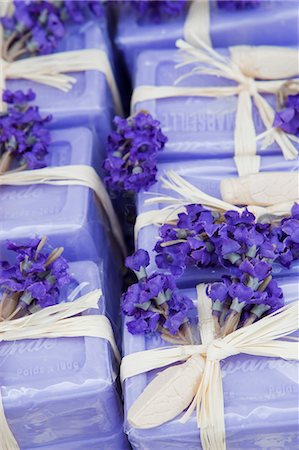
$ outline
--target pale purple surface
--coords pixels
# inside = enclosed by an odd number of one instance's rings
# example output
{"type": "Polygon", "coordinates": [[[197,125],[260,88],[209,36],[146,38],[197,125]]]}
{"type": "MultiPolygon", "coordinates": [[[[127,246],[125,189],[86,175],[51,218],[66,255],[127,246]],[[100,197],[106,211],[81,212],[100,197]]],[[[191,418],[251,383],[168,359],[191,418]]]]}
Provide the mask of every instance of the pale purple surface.
{"type": "MultiPolygon", "coordinates": [[[[297,45],[299,40],[299,31],[298,27],[299,13],[297,2],[290,0],[263,0],[257,8],[235,11],[224,10],[217,8],[216,0],[211,0],[211,25],[210,23],[212,46],[217,47],[226,47],[232,45],[277,45],[284,46],[297,45]]],[[[116,45],[125,61],[129,72],[133,75],[137,56],[142,51],[156,49],[173,49],[177,39],[183,37],[183,30],[185,15],[173,19],[165,20],[159,24],[150,22],[146,20],[139,24],[133,11],[124,9],[120,15],[116,37],[116,45]]]]}
{"type": "MultiPolygon", "coordinates": [[[[227,359],[221,363],[222,371],[225,411],[227,450],[272,450],[276,448],[287,450],[292,450],[298,447],[299,441],[298,434],[297,417],[298,367],[297,363],[274,358],[265,358],[242,355],[238,355],[227,359]]],[[[135,429],[126,422],[126,428],[131,444],[135,450],[158,450],[162,448],[166,450],[188,448],[188,450],[197,450],[202,447],[199,444],[199,431],[197,427],[195,413],[186,424],[179,423],[179,417],[161,426],[146,430],[135,429]]],[[[160,336],[156,334],[150,338],[130,335],[124,325],[123,343],[125,354],[169,345],[161,340],[160,336]]],[[[160,369],[147,374],[138,375],[125,381],[125,415],[130,407],[156,373],[162,370],[160,369]]],[[[279,279],[279,284],[284,293],[286,304],[298,300],[298,291],[297,278],[279,279]]],[[[194,300],[196,299],[195,281],[182,291],[194,300]]]]}
{"type": "MultiPolygon", "coordinates": [[[[66,450],[89,449],[118,450],[127,449],[128,445],[122,430],[122,410],[118,385],[116,380],[117,374],[117,366],[109,343],[103,339],[84,337],[66,338],[44,339],[2,343],[0,351],[1,361],[0,365],[1,391],[6,416],[10,427],[22,450],[45,449],[66,450]]],[[[70,264],[70,272],[78,283],[88,282],[87,286],[83,287],[79,295],[83,295],[94,289],[103,288],[104,295],[99,302],[99,313],[108,315],[115,329],[119,320],[118,305],[120,289],[119,277],[110,260],[108,269],[105,262],[98,266],[89,260],[70,264]]],[[[71,292],[74,286],[70,287],[66,294],[61,295],[62,300],[71,292]]]]}
{"type": "MultiPolygon", "coordinates": [[[[237,106],[237,96],[231,96],[220,98],[190,97],[186,96],[152,100],[137,103],[135,110],[145,109],[161,122],[162,131],[169,139],[167,146],[159,156],[160,160],[178,159],[182,158],[187,159],[198,157],[219,157],[234,156],[234,139],[235,121],[237,106]]],[[[183,61],[177,50],[164,50],[162,51],[149,51],[143,53],[138,57],[135,82],[135,87],[144,85],[165,86],[174,86],[177,79],[181,76],[189,73],[193,66],[190,65],[175,69],[176,64],[183,61]]],[[[200,87],[223,86],[232,86],[237,84],[221,77],[199,74],[180,81],[176,86],[200,87]]],[[[281,150],[275,142],[266,149],[262,150],[263,138],[257,142],[258,154],[265,155],[278,154],[282,155],[281,150]]],[[[253,116],[257,135],[266,131],[257,109],[253,106],[253,116]]],[[[266,94],[265,98],[275,110],[276,106],[275,96],[266,94]]],[[[228,57],[230,52],[226,49],[216,49],[220,54],[228,57]]],[[[298,150],[298,144],[293,143],[298,150]]]]}
{"type": "MultiPolygon", "coordinates": [[[[109,89],[104,74],[97,71],[93,71],[89,70],[84,72],[68,73],[77,80],[72,89],[66,93],[58,89],[30,81],[24,80],[7,80],[6,87],[12,90],[21,89],[26,91],[31,87],[37,95],[36,102],[39,106],[42,115],[53,114],[53,120],[51,126],[55,127],[82,126],[87,126],[97,133],[100,140],[102,152],[105,151],[103,143],[111,127],[111,122],[114,115],[114,107],[109,89]]],[[[68,27],[68,33],[61,42],[57,52],[85,49],[100,49],[106,51],[111,62],[112,60],[112,52],[106,29],[100,26],[93,20],[81,25],[75,25],[68,27]]]]}
{"type": "MultiPolygon", "coordinates": [[[[24,238],[47,235],[53,247],[65,246],[65,257],[70,260],[101,258],[111,245],[111,232],[102,209],[95,200],[93,192],[86,187],[78,186],[64,186],[33,185],[24,187],[6,186],[0,188],[0,244],[8,238],[17,241],[24,238]]],[[[94,139],[90,130],[86,128],[74,128],[54,131],[52,135],[52,143],[49,148],[49,154],[47,158],[48,167],[83,164],[92,166],[99,172],[101,167],[101,156],[98,146],[98,141],[94,139]]]]}
{"type": "MultiPolygon", "coordinates": [[[[221,198],[220,191],[220,181],[225,178],[232,177],[237,177],[237,171],[233,159],[229,158],[213,160],[213,159],[190,161],[185,161],[184,164],[177,162],[160,163],[157,178],[165,175],[167,171],[172,170],[204,192],[217,198],[221,198]]],[[[160,193],[172,196],[178,198],[175,192],[161,187],[161,181],[151,188],[150,193],[139,193],[137,199],[137,213],[139,214],[146,211],[156,209],[161,209],[167,204],[145,205],[145,200],[160,193]]],[[[149,251],[151,259],[151,265],[149,271],[154,269],[155,265],[154,260],[156,253],[152,251],[157,240],[158,234],[158,228],[155,226],[144,227],[139,233],[138,247],[149,251]]],[[[298,171],[298,165],[296,161],[286,161],[279,156],[262,157],[261,168],[261,172],[280,171],[298,171]]],[[[184,285],[196,276],[198,282],[209,281],[219,279],[221,271],[214,269],[201,269],[191,268],[186,270],[182,277],[178,279],[178,284],[184,285]]],[[[299,271],[299,262],[294,262],[290,271],[275,263],[273,271],[275,276],[288,275],[299,271]]]]}

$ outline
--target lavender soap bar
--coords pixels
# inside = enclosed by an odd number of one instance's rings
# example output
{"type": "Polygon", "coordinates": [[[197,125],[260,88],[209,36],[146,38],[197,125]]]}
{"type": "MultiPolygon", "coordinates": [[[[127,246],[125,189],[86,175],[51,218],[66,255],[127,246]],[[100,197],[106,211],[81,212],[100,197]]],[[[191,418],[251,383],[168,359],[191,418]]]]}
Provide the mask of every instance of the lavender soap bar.
{"type": "MultiPolygon", "coordinates": [[[[178,199],[182,198],[174,191],[162,186],[161,177],[165,177],[168,171],[174,171],[185,180],[208,195],[221,199],[220,186],[221,179],[229,178],[233,178],[238,176],[233,160],[229,158],[219,160],[208,159],[203,162],[199,160],[195,161],[185,161],[183,165],[178,162],[160,163],[157,176],[159,182],[150,188],[151,195],[147,192],[138,194],[137,199],[137,214],[139,215],[151,210],[160,210],[170,204],[168,203],[159,203],[151,205],[146,205],[146,200],[160,195],[173,197],[178,199]]],[[[159,231],[157,226],[150,225],[140,229],[137,242],[137,248],[146,249],[150,254],[151,265],[149,271],[154,270],[155,264],[154,264],[156,252],[153,251],[156,243],[159,238],[159,231]]],[[[191,279],[195,279],[199,282],[203,282],[212,281],[220,278],[223,272],[222,270],[209,268],[205,269],[189,268],[184,273],[178,280],[178,284],[185,285],[189,283],[191,279]]],[[[277,156],[262,158],[261,172],[267,173],[275,171],[289,172],[298,171],[298,166],[296,162],[292,161],[286,161],[277,156]]],[[[299,262],[294,260],[290,270],[274,263],[273,272],[275,276],[288,275],[299,273],[299,262]]]]}
{"type": "MultiPolygon", "coordinates": [[[[113,449],[126,450],[128,446],[122,427],[123,423],[121,402],[117,379],[117,365],[110,345],[106,340],[88,337],[78,337],[76,338],[64,338],[29,340],[1,343],[0,351],[1,361],[0,373],[1,379],[1,392],[5,413],[9,426],[22,450],[29,449],[73,450],[87,448],[109,450],[113,449]]],[[[72,281],[60,294],[61,300],[71,300],[75,288],[78,297],[98,288],[102,289],[103,295],[99,302],[99,314],[104,314],[108,316],[115,331],[118,326],[118,302],[120,291],[119,279],[111,267],[108,271],[90,261],[82,261],[69,264],[72,281]]]]}
{"type": "MultiPolygon", "coordinates": [[[[210,36],[213,47],[224,47],[232,45],[275,45],[284,46],[297,45],[299,40],[298,24],[299,16],[297,1],[265,0],[261,1],[257,6],[246,9],[239,9],[219,7],[216,0],[210,0],[210,36]]],[[[176,39],[184,37],[184,26],[187,14],[187,8],[177,17],[164,17],[158,22],[143,16],[139,20],[135,10],[121,7],[119,11],[119,17],[116,38],[116,45],[124,60],[129,71],[133,76],[137,55],[144,50],[165,49],[173,49],[176,39]]],[[[202,25],[198,22],[198,28],[202,25]]]]}
{"type": "MultiPolygon", "coordinates": [[[[254,357],[247,355],[239,355],[222,360],[221,367],[223,387],[227,450],[261,450],[272,450],[276,448],[291,450],[298,447],[297,407],[298,383],[298,366],[296,362],[273,358],[254,357]]],[[[181,415],[159,427],[147,429],[136,429],[126,422],[126,431],[134,449],[150,450],[186,448],[193,450],[201,449],[199,431],[197,426],[195,413],[186,424],[179,422],[181,415]]],[[[135,352],[162,347],[169,345],[156,333],[151,337],[137,336],[130,334],[125,325],[124,330],[124,353],[127,355],[135,352]]],[[[161,369],[130,378],[125,381],[125,414],[157,372],[164,369],[161,369]]],[[[286,278],[277,280],[283,291],[286,303],[298,301],[298,291],[297,278],[286,278]]],[[[196,300],[196,292],[194,288],[185,289],[182,293],[196,300]]]]}
{"type": "MultiPolygon", "coordinates": [[[[96,200],[92,190],[83,186],[53,186],[36,184],[28,186],[0,186],[0,244],[7,239],[19,241],[23,238],[47,235],[51,240],[54,247],[65,246],[65,257],[70,260],[103,258],[111,247],[111,231],[102,208],[96,200]]],[[[52,132],[52,143],[49,148],[49,153],[45,162],[49,166],[87,165],[100,169],[101,157],[98,151],[97,141],[93,139],[91,131],[86,128],[74,128],[52,132]]]]}
{"type": "MultiPolygon", "coordinates": [[[[101,72],[93,70],[72,73],[70,72],[66,73],[77,80],[69,92],[64,92],[59,89],[37,83],[32,81],[20,79],[14,80],[6,80],[6,87],[13,91],[19,89],[26,91],[30,88],[36,93],[37,101],[42,115],[53,114],[52,126],[62,128],[72,126],[87,126],[99,135],[100,142],[104,142],[111,127],[112,119],[115,113],[115,107],[105,75],[101,72]]],[[[62,52],[86,49],[99,49],[104,51],[112,65],[112,54],[111,45],[108,40],[107,31],[103,29],[94,21],[90,21],[84,24],[69,26],[65,37],[60,43],[57,52],[62,52]]],[[[103,153],[106,150],[100,147],[103,153]]]]}
{"type": "MultiPolygon", "coordinates": [[[[177,62],[183,62],[178,50],[165,50],[163,51],[145,51],[138,58],[135,82],[136,96],[132,96],[135,101],[133,105],[133,111],[146,110],[161,122],[162,129],[169,139],[167,146],[159,155],[160,160],[179,159],[225,157],[234,155],[234,137],[238,99],[238,95],[231,95],[224,97],[203,97],[190,95],[156,99],[139,101],[138,90],[145,86],[145,94],[147,91],[147,87],[156,86],[160,88],[164,86],[171,86],[196,88],[215,87],[227,87],[238,86],[235,82],[222,77],[198,73],[182,80],[176,85],[176,80],[190,72],[193,66],[187,65],[175,69],[177,62]]],[[[266,149],[262,150],[264,138],[257,141],[257,153],[261,155],[282,154],[282,150],[276,142],[271,143],[266,149]]],[[[257,137],[266,130],[257,109],[253,105],[252,112],[257,137]]],[[[271,94],[262,94],[275,111],[276,107],[276,96],[271,94]]],[[[221,49],[216,51],[222,56],[229,57],[229,49],[221,49]]],[[[293,146],[298,150],[298,143],[292,142],[293,146]]]]}

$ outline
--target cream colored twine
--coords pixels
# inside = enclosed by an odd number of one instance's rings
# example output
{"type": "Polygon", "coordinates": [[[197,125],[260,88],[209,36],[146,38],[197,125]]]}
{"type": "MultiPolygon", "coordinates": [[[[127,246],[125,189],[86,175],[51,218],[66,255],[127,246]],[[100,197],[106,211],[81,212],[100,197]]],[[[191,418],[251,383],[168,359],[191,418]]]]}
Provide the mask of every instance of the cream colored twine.
{"type": "Polygon", "coordinates": [[[212,44],[210,36],[210,9],[209,0],[198,0],[192,2],[189,8],[185,22],[184,27],[184,36],[185,40],[195,46],[197,45],[197,41],[194,37],[204,42],[212,48],[212,44]]]}
{"type": "MultiPolygon", "coordinates": [[[[138,232],[146,226],[155,225],[159,226],[166,223],[171,223],[177,220],[179,213],[185,212],[185,206],[192,204],[201,204],[215,211],[224,212],[229,210],[233,210],[241,213],[244,208],[239,207],[207,194],[186,180],[174,171],[168,171],[161,179],[163,183],[162,187],[172,191],[178,195],[178,197],[162,194],[145,200],[145,205],[162,204],[167,204],[169,205],[161,209],[157,209],[144,212],[138,215],[135,224],[135,241],[137,246],[138,232]]],[[[269,204],[269,206],[247,205],[247,209],[255,215],[257,219],[261,220],[265,216],[275,216],[280,217],[289,215],[292,207],[295,202],[299,203],[298,181],[298,173],[294,173],[295,177],[293,183],[291,192],[287,192],[287,186],[281,186],[281,190],[287,194],[289,201],[284,201],[280,203],[269,204]]],[[[245,182],[252,177],[262,177],[269,174],[260,173],[260,174],[245,176],[245,182]]],[[[272,173],[274,183],[276,182],[275,173],[272,173]]],[[[235,178],[242,184],[243,178],[235,178]]],[[[253,181],[258,185],[258,180],[253,181]]]]}
{"type": "MultiPolygon", "coordinates": [[[[98,303],[99,299],[102,295],[102,291],[98,289],[87,294],[72,302],[64,302],[57,305],[45,308],[31,315],[9,321],[0,322],[0,342],[11,341],[16,341],[26,339],[56,338],[65,337],[95,337],[107,340],[111,345],[112,350],[118,363],[120,363],[120,355],[114,337],[112,328],[109,319],[103,315],[77,315],[89,309],[98,309],[98,303]]],[[[1,394],[0,396],[0,446],[1,450],[21,450],[8,425],[4,412],[1,394]]]]}
{"type": "MultiPolygon", "coordinates": [[[[8,62],[0,58],[0,96],[5,86],[5,79],[27,79],[31,81],[54,87],[68,93],[76,82],[75,78],[64,73],[69,72],[78,72],[90,70],[95,70],[104,74],[111,92],[117,114],[123,115],[121,99],[108,57],[104,51],[99,49],[84,49],[82,50],[70,51],[52,54],[45,56],[39,56],[26,58],[12,62],[8,62]]],[[[9,1],[0,5],[0,17],[7,15],[11,5],[9,1]]],[[[3,44],[3,29],[0,23],[0,52],[3,44]]],[[[0,112],[4,110],[5,104],[0,101],[0,112]]]]}
{"type": "Polygon", "coordinates": [[[234,355],[243,354],[258,356],[282,358],[286,360],[298,360],[298,346],[297,342],[280,339],[285,337],[294,332],[298,329],[299,310],[297,302],[282,308],[278,311],[263,318],[249,326],[241,328],[222,338],[215,338],[214,325],[212,314],[211,300],[206,293],[206,286],[200,283],[197,288],[199,319],[199,329],[201,336],[202,345],[187,345],[147,350],[131,354],[123,358],[121,366],[121,375],[122,381],[130,377],[179,362],[183,363],[165,369],[150,382],[128,411],[128,421],[135,428],[151,428],[162,424],[174,418],[188,408],[180,420],[185,423],[196,408],[197,423],[200,430],[201,443],[204,450],[226,450],[223,392],[220,361],[234,355]]]}
{"type": "MultiPolygon", "coordinates": [[[[282,150],[285,159],[294,159],[298,153],[291,140],[298,141],[295,136],[289,135],[277,128],[272,128],[275,112],[261,94],[277,94],[284,84],[292,77],[299,76],[299,52],[295,49],[276,47],[256,47],[238,46],[230,48],[230,58],[224,57],[197,38],[197,48],[182,40],[178,40],[176,44],[185,56],[185,62],[177,66],[195,64],[194,68],[187,74],[176,81],[179,82],[183,79],[198,74],[214,75],[237,82],[236,86],[187,87],[177,86],[138,86],[133,93],[131,106],[132,110],[137,103],[148,100],[176,97],[229,97],[237,94],[238,99],[235,130],[234,134],[235,162],[240,176],[258,172],[260,167],[260,158],[256,153],[256,146],[257,138],[252,113],[252,102],[256,107],[267,132],[271,134],[271,139],[268,135],[267,145],[275,141],[282,150]]],[[[294,80],[292,86],[295,92],[299,92],[299,80],[294,80]]]]}
{"type": "Polygon", "coordinates": [[[126,247],[124,242],[120,225],[109,196],[102,182],[94,168],[86,165],[68,165],[70,166],[53,167],[49,167],[41,169],[20,171],[21,172],[5,173],[0,176],[0,186],[8,185],[15,186],[23,186],[35,184],[41,184],[59,186],[83,186],[92,189],[108,217],[110,224],[111,230],[124,255],[126,254],[126,247]]]}

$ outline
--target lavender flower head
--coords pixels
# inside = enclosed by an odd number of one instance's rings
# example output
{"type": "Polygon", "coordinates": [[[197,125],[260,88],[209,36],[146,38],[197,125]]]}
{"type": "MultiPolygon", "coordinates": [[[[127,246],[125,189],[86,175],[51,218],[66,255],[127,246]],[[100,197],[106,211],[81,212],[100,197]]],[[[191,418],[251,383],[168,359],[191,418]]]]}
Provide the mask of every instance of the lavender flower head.
{"type": "Polygon", "coordinates": [[[181,15],[186,8],[187,4],[187,0],[162,0],[158,1],[154,0],[134,0],[129,2],[131,6],[136,12],[138,19],[144,21],[142,20],[148,19],[154,22],[160,22],[162,19],[167,18],[177,17],[181,15]]]}
{"type": "Polygon", "coordinates": [[[264,260],[249,257],[243,260],[236,271],[230,276],[223,276],[222,281],[213,283],[208,290],[208,294],[212,301],[213,314],[215,321],[216,329],[219,335],[225,336],[241,326],[246,326],[261,318],[265,314],[271,313],[282,307],[284,303],[282,290],[278,286],[275,280],[272,279],[272,266],[264,260]]]}
{"type": "Polygon", "coordinates": [[[12,263],[5,260],[0,261],[0,288],[2,292],[1,310],[3,311],[3,304],[13,300],[17,302],[17,306],[13,313],[14,316],[20,311],[29,311],[33,308],[37,307],[42,308],[57,304],[59,299],[60,290],[70,282],[70,276],[68,272],[68,263],[62,256],[63,248],[52,249],[49,245],[46,245],[46,238],[37,238],[18,244],[11,241],[7,241],[7,249],[15,253],[12,263]]]}
{"type": "Polygon", "coordinates": [[[115,192],[128,191],[139,192],[147,189],[156,182],[156,175],[157,171],[156,162],[158,152],[162,150],[167,140],[160,127],[160,122],[154,119],[149,113],[141,112],[125,120],[116,116],[113,123],[116,125],[116,131],[112,132],[108,137],[108,147],[107,145],[108,156],[103,165],[104,168],[107,173],[105,180],[110,189],[115,192]]]}
{"type": "Polygon", "coordinates": [[[282,220],[279,226],[274,226],[269,223],[260,223],[255,221],[255,216],[246,209],[241,213],[234,211],[228,211],[223,215],[211,211],[200,205],[187,205],[186,212],[178,215],[177,223],[163,225],[160,229],[160,240],[155,244],[156,258],[156,263],[159,268],[169,270],[174,276],[180,276],[189,267],[194,266],[200,268],[225,267],[233,272],[246,257],[276,262],[288,268],[294,259],[299,259],[298,235],[299,231],[299,220],[298,205],[293,206],[291,216],[282,220]]]}
{"type": "Polygon", "coordinates": [[[11,17],[3,17],[1,20],[4,30],[5,42],[3,48],[3,55],[5,60],[12,61],[21,57],[33,55],[42,55],[52,53],[57,47],[60,41],[65,35],[67,23],[82,23],[88,16],[89,11],[99,17],[103,15],[102,3],[98,0],[85,1],[81,0],[49,1],[43,0],[14,0],[15,11],[11,17]]]}
{"type": "Polygon", "coordinates": [[[294,95],[289,95],[285,102],[285,107],[279,111],[276,111],[274,119],[273,126],[281,129],[287,133],[293,134],[299,137],[299,94],[294,95]]]}
{"type": "Polygon", "coordinates": [[[0,174],[8,170],[14,159],[22,168],[37,169],[45,167],[45,158],[48,153],[48,147],[50,143],[50,132],[44,125],[53,119],[51,116],[41,117],[38,106],[30,106],[27,104],[36,98],[34,92],[30,89],[27,94],[21,91],[12,92],[6,89],[3,94],[3,101],[9,105],[7,111],[0,116],[0,174]]]}
{"type": "Polygon", "coordinates": [[[260,4],[261,0],[217,0],[217,4],[220,9],[228,10],[243,10],[256,8],[260,4]]]}
{"type": "Polygon", "coordinates": [[[137,276],[142,272],[143,276],[138,278],[138,282],[130,286],[122,296],[121,302],[123,314],[133,318],[127,325],[129,332],[133,334],[150,334],[156,331],[160,332],[164,339],[169,340],[172,336],[180,334],[182,326],[188,322],[188,320],[194,316],[195,312],[192,300],[185,296],[181,295],[176,287],[175,281],[172,275],[157,272],[147,275],[146,268],[149,264],[149,256],[147,252],[143,250],[138,250],[133,256],[128,258],[126,262],[127,266],[133,269],[137,276]]]}
{"type": "Polygon", "coordinates": [[[285,218],[281,220],[279,226],[273,228],[271,235],[271,242],[275,250],[275,258],[278,263],[285,267],[290,268],[292,262],[299,259],[299,204],[294,204],[291,211],[291,216],[285,218]]]}

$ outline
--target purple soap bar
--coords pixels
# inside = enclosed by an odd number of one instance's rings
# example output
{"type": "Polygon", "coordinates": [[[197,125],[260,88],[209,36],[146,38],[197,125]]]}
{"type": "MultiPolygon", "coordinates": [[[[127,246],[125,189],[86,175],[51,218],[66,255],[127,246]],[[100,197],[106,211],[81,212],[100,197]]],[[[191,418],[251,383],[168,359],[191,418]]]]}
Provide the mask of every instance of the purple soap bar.
{"type": "MultiPolygon", "coordinates": [[[[150,189],[151,195],[147,192],[138,194],[137,201],[137,213],[139,214],[151,210],[158,210],[168,205],[161,203],[154,205],[146,205],[145,201],[150,198],[162,194],[176,198],[180,198],[175,192],[164,188],[160,179],[170,170],[174,171],[205,193],[214,197],[221,199],[220,188],[221,179],[234,177],[238,177],[234,161],[230,158],[219,160],[206,160],[186,161],[182,164],[178,162],[160,163],[157,176],[159,181],[150,189]]],[[[155,270],[155,257],[156,253],[152,251],[158,239],[158,228],[153,225],[141,229],[138,236],[138,248],[143,248],[150,252],[151,264],[148,271],[155,270]]],[[[199,282],[211,281],[220,278],[224,271],[217,269],[203,269],[189,268],[177,282],[184,285],[194,278],[199,282]]],[[[261,172],[284,171],[298,171],[298,165],[296,162],[283,160],[278,156],[262,157],[261,168],[261,172]]],[[[295,261],[292,265],[291,270],[284,268],[280,265],[274,263],[273,273],[277,276],[294,274],[294,272],[299,273],[299,262],[295,261]]]]}
{"type": "MultiPolygon", "coordinates": [[[[10,427],[21,449],[44,449],[73,450],[81,448],[122,449],[129,448],[122,430],[123,421],[120,395],[117,380],[117,364],[109,343],[103,339],[84,337],[64,338],[27,340],[1,343],[0,349],[1,361],[0,367],[1,391],[5,413],[10,427]]],[[[118,321],[118,309],[116,305],[120,292],[120,284],[114,270],[110,269],[114,277],[109,279],[106,270],[90,261],[82,261],[69,264],[73,280],[65,291],[61,295],[61,300],[69,299],[75,287],[81,286],[78,297],[98,288],[102,288],[104,294],[99,302],[99,314],[107,314],[115,327],[118,321]]],[[[95,309],[86,314],[96,313],[95,309]]]]}
{"type": "MultiPolygon", "coordinates": [[[[298,389],[298,364],[293,361],[286,361],[282,359],[257,357],[246,355],[239,355],[225,359],[221,364],[223,383],[224,403],[227,450],[270,450],[276,449],[291,450],[298,448],[299,439],[298,432],[298,407],[297,403],[298,389]]],[[[184,424],[179,422],[180,416],[158,427],[143,430],[134,428],[126,421],[126,431],[134,449],[151,450],[187,448],[191,450],[201,449],[199,433],[194,412],[188,422],[184,424]]],[[[124,326],[123,346],[125,355],[136,352],[170,345],[157,334],[149,337],[131,335],[124,326]]],[[[125,406],[125,416],[133,403],[156,374],[164,368],[127,379],[124,384],[125,406]]],[[[298,300],[298,278],[285,278],[277,280],[284,293],[286,304],[298,300]]],[[[196,302],[196,291],[193,287],[182,291],[196,302]]],[[[196,282],[189,286],[195,286],[196,282]]]]}
{"type": "MultiPolygon", "coordinates": [[[[77,80],[69,92],[64,92],[58,89],[27,80],[6,80],[6,88],[13,90],[21,89],[26,91],[30,88],[33,89],[37,96],[36,101],[40,108],[41,114],[53,114],[53,119],[50,125],[54,127],[83,126],[87,126],[98,134],[101,152],[105,153],[105,148],[102,143],[105,142],[106,137],[111,127],[112,118],[115,113],[114,106],[109,88],[104,73],[93,70],[82,72],[68,73],[77,80]]],[[[90,21],[85,24],[70,26],[66,35],[59,45],[58,52],[86,49],[97,49],[104,50],[112,62],[112,52],[110,42],[108,41],[107,32],[100,27],[95,21],[90,21]]]]}
{"type": "MultiPolygon", "coordinates": [[[[0,186],[0,245],[7,239],[20,240],[29,237],[48,235],[53,247],[65,246],[65,257],[70,260],[95,259],[103,257],[111,246],[111,231],[102,208],[95,199],[94,194],[89,188],[81,186],[64,186],[33,185],[29,186],[0,186]]],[[[53,132],[47,163],[48,167],[53,166],[61,166],[82,164],[100,168],[101,158],[98,149],[97,141],[93,139],[92,132],[87,128],[74,128],[54,131],[53,132]]]]}
{"type": "MultiPolygon", "coordinates": [[[[159,154],[159,158],[163,160],[202,157],[204,158],[234,156],[234,135],[237,104],[237,95],[222,98],[192,97],[179,97],[160,99],[138,102],[135,106],[135,111],[142,110],[147,110],[157,119],[161,122],[162,130],[169,140],[165,150],[159,154]]],[[[192,66],[190,65],[175,69],[176,64],[182,60],[177,50],[151,51],[144,52],[138,57],[135,87],[146,85],[155,86],[174,86],[177,79],[191,70],[192,66]]],[[[181,81],[178,86],[200,87],[233,86],[237,84],[225,78],[208,75],[197,74],[181,81]]],[[[257,141],[257,153],[263,155],[280,154],[283,160],[281,148],[275,142],[266,149],[262,150],[263,139],[257,141]]],[[[257,135],[263,133],[265,129],[257,109],[253,106],[253,116],[257,135]]],[[[274,95],[267,94],[263,96],[276,110],[276,99],[274,95]]],[[[216,50],[222,55],[229,57],[229,50],[225,49],[216,50]]],[[[295,147],[299,148],[298,143],[293,143],[295,147]]]]}
{"type": "MultiPolygon", "coordinates": [[[[283,46],[298,45],[299,37],[298,23],[299,13],[297,2],[292,0],[263,0],[257,8],[242,10],[226,10],[218,8],[216,0],[210,0],[210,34],[213,47],[224,47],[234,45],[274,45],[283,46]]],[[[184,38],[184,25],[186,14],[173,18],[164,19],[159,23],[144,19],[138,21],[136,13],[128,8],[120,8],[116,37],[116,45],[124,60],[129,72],[133,77],[136,59],[139,53],[145,50],[161,49],[173,49],[177,38],[184,38]]]]}

